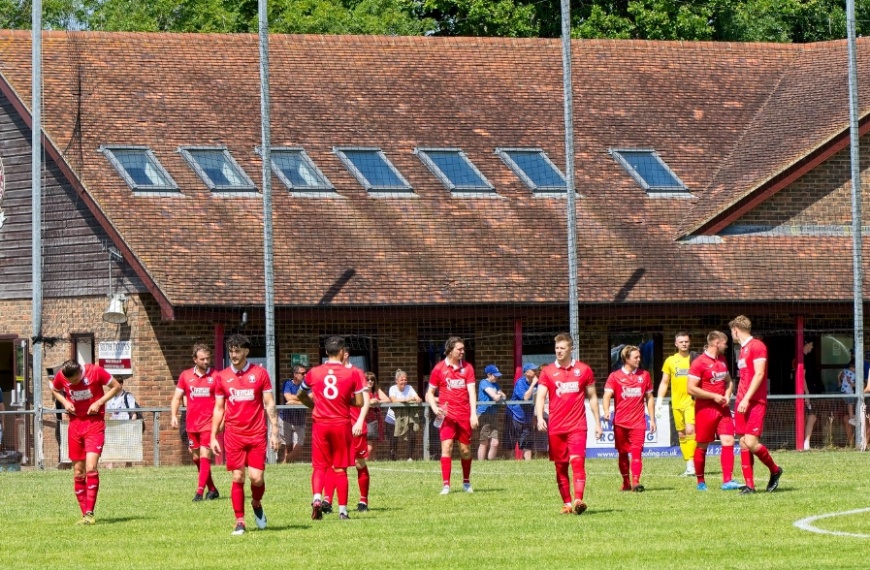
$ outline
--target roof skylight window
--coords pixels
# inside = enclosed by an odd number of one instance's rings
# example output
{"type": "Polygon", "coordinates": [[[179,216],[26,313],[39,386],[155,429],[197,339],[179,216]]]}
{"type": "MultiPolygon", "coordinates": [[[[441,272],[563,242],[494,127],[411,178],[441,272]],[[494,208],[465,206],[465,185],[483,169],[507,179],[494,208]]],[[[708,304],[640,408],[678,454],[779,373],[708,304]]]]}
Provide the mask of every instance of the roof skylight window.
{"type": "Polygon", "coordinates": [[[614,158],[626,171],[646,191],[652,193],[684,193],[689,191],[683,183],[661,158],[655,150],[649,149],[611,149],[610,152],[614,158]]]}
{"type": "Polygon", "coordinates": [[[274,172],[289,189],[295,191],[315,191],[320,192],[333,191],[334,187],[314,163],[304,150],[300,148],[278,147],[272,149],[271,158],[274,172]]]}
{"type": "Polygon", "coordinates": [[[227,149],[211,147],[187,147],[179,150],[194,170],[212,191],[241,191],[248,192],[257,190],[253,182],[235,161],[227,149]]]}
{"type": "Polygon", "coordinates": [[[138,147],[104,146],[100,149],[130,187],[135,191],[168,192],[178,192],[178,186],[159,162],[151,150],[146,147],[138,147]]]}
{"type": "Polygon", "coordinates": [[[380,149],[374,148],[344,147],[346,148],[335,148],[334,151],[346,167],[367,191],[408,192],[412,190],[411,186],[380,149]]]}
{"type": "Polygon", "coordinates": [[[436,177],[451,191],[468,192],[490,191],[494,188],[489,182],[460,149],[449,148],[437,149],[417,148],[414,152],[436,177]]]}
{"type": "Polygon", "coordinates": [[[496,152],[518,177],[534,192],[565,192],[567,184],[564,176],[541,148],[497,148],[496,152]]]}

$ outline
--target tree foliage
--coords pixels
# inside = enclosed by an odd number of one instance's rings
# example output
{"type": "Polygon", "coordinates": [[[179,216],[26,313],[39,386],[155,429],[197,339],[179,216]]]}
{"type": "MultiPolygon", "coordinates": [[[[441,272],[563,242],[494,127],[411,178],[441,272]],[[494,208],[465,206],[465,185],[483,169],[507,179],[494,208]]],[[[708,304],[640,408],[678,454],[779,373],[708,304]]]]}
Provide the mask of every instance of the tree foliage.
{"type": "MultiPolygon", "coordinates": [[[[846,34],[846,18],[843,0],[572,0],[572,36],[584,38],[612,38],[664,40],[807,42],[844,38],[846,34]]],[[[423,35],[464,35],[518,37],[558,37],[561,33],[560,0],[267,0],[269,4],[270,31],[279,33],[423,35]]],[[[121,31],[252,33],[257,31],[258,0],[43,0],[43,20],[46,28],[121,31]]],[[[0,0],[0,28],[30,28],[31,0],[0,0]]],[[[856,18],[858,35],[870,32],[870,0],[856,0],[856,18]]]]}

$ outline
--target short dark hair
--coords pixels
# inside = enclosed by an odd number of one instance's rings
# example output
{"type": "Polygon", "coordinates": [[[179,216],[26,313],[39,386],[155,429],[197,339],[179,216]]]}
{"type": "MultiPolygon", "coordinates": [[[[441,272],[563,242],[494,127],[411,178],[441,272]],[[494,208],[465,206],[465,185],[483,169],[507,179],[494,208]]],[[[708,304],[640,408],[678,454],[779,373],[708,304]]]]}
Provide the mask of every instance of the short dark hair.
{"type": "Polygon", "coordinates": [[[69,379],[76,376],[82,372],[82,367],[77,361],[73,360],[68,360],[61,365],[61,372],[64,378],[69,379]]]}
{"type": "Polygon", "coordinates": [[[250,339],[246,336],[241,334],[236,333],[227,338],[226,345],[228,349],[237,348],[241,348],[250,349],[251,345],[250,339]]]}
{"type": "Polygon", "coordinates": [[[193,346],[192,355],[193,359],[196,359],[198,352],[203,351],[211,355],[212,351],[210,347],[203,343],[198,343],[193,346]]]}
{"type": "Polygon", "coordinates": [[[292,373],[294,374],[299,373],[303,373],[304,374],[307,370],[305,366],[301,364],[297,364],[292,367],[292,373]]]}
{"type": "Polygon", "coordinates": [[[688,332],[684,331],[680,331],[675,334],[675,340],[680,337],[685,337],[689,338],[690,336],[688,332]]]}
{"type": "Polygon", "coordinates": [[[445,341],[444,350],[445,355],[448,355],[455,348],[456,344],[460,343],[464,344],[464,340],[458,336],[451,336],[445,341]]]}
{"type": "Polygon", "coordinates": [[[342,351],[346,349],[346,343],[344,338],[340,336],[335,335],[327,337],[324,343],[324,348],[327,355],[333,357],[337,356],[342,351]]]}

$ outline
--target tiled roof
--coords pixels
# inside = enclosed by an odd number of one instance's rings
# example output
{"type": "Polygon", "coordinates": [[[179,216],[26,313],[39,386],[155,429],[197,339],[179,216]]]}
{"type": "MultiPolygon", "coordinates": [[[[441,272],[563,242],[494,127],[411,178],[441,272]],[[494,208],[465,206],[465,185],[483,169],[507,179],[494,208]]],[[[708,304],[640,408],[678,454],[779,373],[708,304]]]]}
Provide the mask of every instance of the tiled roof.
{"type": "MultiPolygon", "coordinates": [[[[564,170],[561,52],[558,40],[342,36],[271,36],[272,145],[303,147],[337,188],[337,198],[295,198],[273,177],[276,304],[280,306],[511,303],[562,303],[568,298],[564,199],[534,197],[492,151],[497,147],[541,147],[564,170]],[[334,146],[380,146],[414,187],[414,198],[372,198],[331,153],[334,146]],[[411,152],[416,147],[461,147],[495,187],[498,198],[454,198],[411,152]]],[[[842,128],[846,110],[821,100],[843,48],[840,42],[815,46],[624,41],[576,41],[573,45],[576,155],[579,285],[581,303],[721,300],[848,299],[851,287],[833,275],[849,268],[845,237],[812,242],[818,257],[801,256],[805,239],[728,236],[724,244],[688,245],[675,240],[682,229],[696,225],[842,128]],[[649,198],[606,152],[610,148],[653,147],[698,198],[690,199],[649,198]],[[788,149],[773,158],[765,147],[771,138],[788,149]],[[806,272],[827,275],[808,285],[806,272]],[[783,259],[771,262],[771,249],[781,252],[783,259]],[[782,288],[770,287],[769,277],[776,277],[782,288]]],[[[255,182],[260,176],[258,37],[245,35],[45,33],[44,123],[46,132],[162,292],[174,306],[262,304],[263,296],[261,199],[213,196],[176,151],[182,145],[225,145],[255,182]],[[104,144],[148,145],[182,188],[179,197],[135,196],[97,149],[104,144]]],[[[0,32],[0,73],[29,107],[30,41],[27,32],[0,32]]]]}

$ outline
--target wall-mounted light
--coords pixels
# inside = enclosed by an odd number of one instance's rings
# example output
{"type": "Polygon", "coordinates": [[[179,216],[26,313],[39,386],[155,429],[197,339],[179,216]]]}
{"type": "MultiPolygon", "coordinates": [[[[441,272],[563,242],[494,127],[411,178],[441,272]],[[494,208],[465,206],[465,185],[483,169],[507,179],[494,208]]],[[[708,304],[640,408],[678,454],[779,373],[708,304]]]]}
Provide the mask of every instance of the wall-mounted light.
{"type": "Polygon", "coordinates": [[[113,324],[123,324],[127,322],[127,318],[124,305],[126,298],[122,292],[117,294],[113,292],[112,263],[114,259],[119,261],[123,259],[119,251],[112,246],[108,245],[104,248],[108,252],[109,274],[108,296],[111,300],[109,306],[103,315],[103,320],[113,324]]]}

